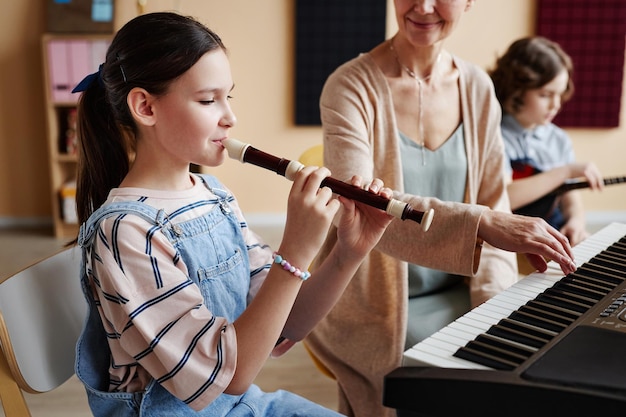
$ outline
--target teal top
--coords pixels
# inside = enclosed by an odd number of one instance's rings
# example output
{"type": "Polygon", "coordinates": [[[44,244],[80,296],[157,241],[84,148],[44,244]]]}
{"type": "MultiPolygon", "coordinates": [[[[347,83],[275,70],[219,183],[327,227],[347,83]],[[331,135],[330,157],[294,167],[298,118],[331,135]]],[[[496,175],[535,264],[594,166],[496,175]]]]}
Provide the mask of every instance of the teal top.
{"type": "MultiPolygon", "coordinates": [[[[464,138],[463,127],[461,123],[450,138],[440,147],[433,151],[423,147],[401,133],[399,141],[405,192],[413,195],[435,197],[445,201],[463,202],[466,188],[468,166],[464,138]]],[[[424,339],[460,316],[470,309],[469,290],[463,281],[463,277],[410,263],[408,263],[408,291],[409,297],[407,331],[405,347],[410,347],[424,339]]]]}
{"type": "MultiPolygon", "coordinates": [[[[402,161],[404,184],[404,191],[409,194],[420,196],[435,197],[445,201],[462,202],[465,194],[467,171],[467,161],[464,142],[462,123],[441,147],[433,151],[419,145],[402,133],[400,133],[400,153],[402,157],[402,161]]],[[[409,296],[413,297],[437,291],[447,287],[457,282],[460,278],[451,276],[445,272],[428,268],[413,264],[409,264],[409,296]]]]}

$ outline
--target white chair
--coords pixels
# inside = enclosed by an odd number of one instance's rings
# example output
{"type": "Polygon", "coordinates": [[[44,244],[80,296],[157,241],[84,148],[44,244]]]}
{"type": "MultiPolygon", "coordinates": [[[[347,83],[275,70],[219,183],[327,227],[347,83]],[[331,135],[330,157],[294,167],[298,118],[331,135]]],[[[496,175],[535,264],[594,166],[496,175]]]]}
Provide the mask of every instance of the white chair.
{"type": "Polygon", "coordinates": [[[63,250],[22,270],[0,282],[0,340],[2,351],[0,358],[0,398],[6,417],[31,416],[24,398],[22,391],[30,393],[42,393],[50,391],[60,386],[74,374],[75,346],[83,325],[87,312],[87,306],[81,288],[79,275],[81,259],[80,247],[72,247],[63,250]]]}

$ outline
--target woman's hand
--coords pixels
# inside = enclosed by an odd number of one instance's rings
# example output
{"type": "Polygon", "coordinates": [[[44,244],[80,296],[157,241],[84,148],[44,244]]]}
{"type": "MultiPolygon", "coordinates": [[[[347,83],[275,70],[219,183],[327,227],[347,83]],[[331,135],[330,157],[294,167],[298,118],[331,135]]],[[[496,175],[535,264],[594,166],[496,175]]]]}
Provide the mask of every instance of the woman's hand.
{"type": "MultiPolygon", "coordinates": [[[[341,196],[338,196],[342,206],[338,220],[336,221],[338,241],[337,243],[345,256],[352,256],[356,258],[363,258],[377,244],[386,228],[394,218],[384,211],[359,202],[354,201],[341,196]]],[[[358,187],[387,198],[392,198],[392,190],[385,187],[383,181],[379,179],[374,179],[370,183],[363,186],[363,179],[359,176],[354,175],[351,180],[351,184],[358,187]]]]}
{"type": "Polygon", "coordinates": [[[517,215],[492,210],[484,213],[481,218],[478,232],[478,236],[495,247],[512,252],[524,253],[533,267],[542,272],[547,269],[546,259],[553,260],[558,263],[565,274],[573,272],[577,269],[573,259],[571,247],[567,238],[541,218],[517,215]]]}

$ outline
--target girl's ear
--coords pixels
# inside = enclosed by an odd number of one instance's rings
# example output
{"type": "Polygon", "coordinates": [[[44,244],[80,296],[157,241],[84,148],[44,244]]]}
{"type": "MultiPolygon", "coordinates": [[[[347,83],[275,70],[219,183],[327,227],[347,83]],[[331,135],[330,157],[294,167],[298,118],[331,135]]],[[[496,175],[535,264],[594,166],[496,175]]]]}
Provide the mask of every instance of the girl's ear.
{"type": "Polygon", "coordinates": [[[140,125],[151,126],[156,123],[156,116],[153,111],[152,104],[155,98],[143,88],[135,87],[127,94],[127,103],[130,112],[134,120],[140,125]]]}

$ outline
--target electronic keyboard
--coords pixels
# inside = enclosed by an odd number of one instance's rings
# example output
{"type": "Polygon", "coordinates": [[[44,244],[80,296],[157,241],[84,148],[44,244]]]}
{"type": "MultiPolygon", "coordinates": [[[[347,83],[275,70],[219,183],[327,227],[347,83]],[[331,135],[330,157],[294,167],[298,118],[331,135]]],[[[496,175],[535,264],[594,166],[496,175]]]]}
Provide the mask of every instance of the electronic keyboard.
{"type": "Polygon", "coordinates": [[[459,415],[472,416],[594,416],[612,412],[626,414],[626,224],[612,223],[574,247],[573,251],[578,270],[564,277],[557,263],[550,261],[546,273],[533,273],[406,351],[403,358],[403,366],[385,376],[384,405],[400,410],[398,415],[441,416],[459,415]]]}

